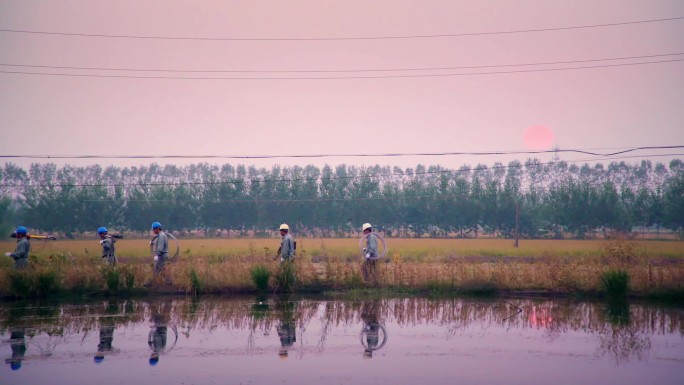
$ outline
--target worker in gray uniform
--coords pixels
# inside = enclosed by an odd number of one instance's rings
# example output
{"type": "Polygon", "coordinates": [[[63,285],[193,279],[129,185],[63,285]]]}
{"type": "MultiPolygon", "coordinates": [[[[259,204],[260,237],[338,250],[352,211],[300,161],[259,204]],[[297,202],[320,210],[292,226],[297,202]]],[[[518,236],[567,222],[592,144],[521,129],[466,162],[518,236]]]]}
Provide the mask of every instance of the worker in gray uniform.
{"type": "Polygon", "coordinates": [[[115,266],[117,261],[115,254],[115,247],[116,239],[112,236],[108,234],[108,229],[105,227],[98,227],[98,235],[101,237],[100,244],[102,247],[102,253],[101,258],[106,260],[107,263],[111,266],[115,266]]]}
{"type": "Polygon", "coordinates": [[[366,282],[371,281],[377,284],[376,265],[376,260],[378,256],[378,245],[377,236],[372,231],[372,227],[370,223],[364,223],[362,226],[363,235],[367,236],[366,241],[366,247],[363,248],[364,254],[364,262],[362,266],[362,273],[366,282]]]}
{"type": "Polygon", "coordinates": [[[293,262],[295,255],[295,243],[292,236],[289,232],[289,226],[286,224],[281,224],[279,229],[281,236],[281,244],[278,252],[281,262],[293,262]]]}
{"type": "Polygon", "coordinates": [[[151,228],[155,235],[151,242],[152,250],[154,254],[154,274],[161,274],[164,270],[165,264],[168,259],[168,237],[166,233],[162,230],[162,226],[160,222],[153,222],[151,228]]]}
{"type": "Polygon", "coordinates": [[[17,244],[14,252],[4,254],[14,259],[16,269],[23,269],[29,266],[28,259],[30,251],[30,244],[27,235],[27,231],[26,227],[22,226],[18,226],[16,230],[17,244]]]}

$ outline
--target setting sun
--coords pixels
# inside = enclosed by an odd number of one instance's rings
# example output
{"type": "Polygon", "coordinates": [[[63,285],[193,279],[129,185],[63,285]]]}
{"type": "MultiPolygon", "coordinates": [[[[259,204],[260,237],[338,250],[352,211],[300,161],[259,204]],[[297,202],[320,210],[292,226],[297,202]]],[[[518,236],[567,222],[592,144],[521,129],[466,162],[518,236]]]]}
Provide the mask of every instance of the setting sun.
{"type": "Polygon", "coordinates": [[[524,142],[525,148],[535,150],[546,150],[550,149],[554,142],[555,138],[553,131],[547,127],[543,126],[533,126],[528,128],[525,132],[524,137],[524,142]]]}

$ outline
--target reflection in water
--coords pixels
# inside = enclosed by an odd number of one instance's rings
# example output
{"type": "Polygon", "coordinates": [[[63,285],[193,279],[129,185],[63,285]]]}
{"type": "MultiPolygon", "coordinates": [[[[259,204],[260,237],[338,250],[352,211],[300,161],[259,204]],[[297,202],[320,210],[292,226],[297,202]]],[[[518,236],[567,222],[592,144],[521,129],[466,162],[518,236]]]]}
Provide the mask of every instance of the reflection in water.
{"type": "Polygon", "coordinates": [[[175,336],[174,342],[171,348],[167,350],[167,343],[168,325],[171,319],[170,313],[172,305],[170,301],[168,302],[162,302],[151,305],[151,315],[150,320],[152,324],[148,336],[148,346],[152,351],[149,358],[149,365],[154,366],[158,364],[160,355],[172,349],[177,340],[177,332],[175,328],[173,329],[175,336]]]}
{"type": "Polygon", "coordinates": [[[630,306],[629,302],[625,299],[609,300],[605,307],[605,313],[609,321],[612,325],[619,326],[628,326],[630,323],[630,306]]]}
{"type": "MultiPolygon", "coordinates": [[[[546,346],[568,342],[567,336],[583,335],[592,344],[588,354],[607,358],[614,365],[647,360],[657,341],[669,338],[681,339],[684,317],[681,309],[671,309],[645,304],[576,302],[569,300],[516,300],[515,304],[499,301],[452,299],[398,298],[369,300],[364,302],[264,297],[253,301],[209,297],[204,299],[166,298],[148,302],[134,301],[46,306],[0,303],[0,330],[7,369],[17,370],[28,362],[40,363],[37,358],[53,360],[52,351],[68,354],[54,349],[60,344],[70,346],[87,338],[90,331],[100,331],[86,343],[84,357],[93,358],[93,347],[98,346],[93,362],[134,357],[138,360],[145,359],[154,367],[160,360],[160,356],[169,353],[178,341],[177,325],[183,329],[182,344],[191,344],[197,338],[206,338],[213,333],[227,333],[238,340],[238,347],[222,345],[232,353],[267,354],[271,360],[275,339],[268,334],[275,328],[278,335],[278,357],[287,358],[297,343],[298,354],[324,354],[339,348],[341,342],[357,338],[360,324],[364,357],[372,357],[374,351],[383,348],[383,358],[400,348],[412,344],[410,337],[417,327],[430,331],[430,337],[441,338],[446,345],[459,346],[468,338],[488,338],[496,330],[516,331],[515,335],[533,336],[544,340],[546,346]],[[126,345],[126,334],[119,331],[130,328],[144,328],[132,345],[126,345]],[[400,343],[386,344],[388,326],[400,343]],[[118,349],[128,353],[111,357],[118,349]],[[145,335],[148,341],[147,346],[139,344],[145,335]],[[328,341],[332,335],[334,343],[330,347],[328,341]]],[[[199,344],[177,353],[192,354],[199,344]]],[[[418,349],[423,345],[417,339],[414,346],[418,349]]],[[[358,352],[355,340],[351,349],[358,352]]]]}
{"type": "Polygon", "coordinates": [[[278,354],[281,359],[286,359],[288,356],[288,352],[292,347],[296,341],[296,336],[295,319],[294,315],[296,308],[296,303],[289,300],[289,298],[285,297],[283,298],[279,298],[277,302],[277,309],[279,321],[276,329],[279,337],[281,346],[278,354]]]}
{"type": "Polygon", "coordinates": [[[103,363],[106,355],[113,351],[112,345],[115,327],[114,318],[118,312],[118,304],[115,302],[110,302],[105,305],[104,315],[99,320],[99,342],[97,346],[97,352],[94,357],[94,362],[97,364],[103,363]]]}
{"type": "Polygon", "coordinates": [[[379,319],[379,301],[370,301],[362,303],[361,314],[361,318],[363,322],[363,327],[361,333],[361,342],[364,347],[364,358],[372,358],[373,352],[383,347],[387,340],[387,333],[385,327],[380,324],[379,319]]]}
{"type": "Polygon", "coordinates": [[[12,330],[10,334],[10,343],[12,354],[11,358],[6,359],[6,363],[10,366],[11,370],[15,371],[20,369],[22,365],[22,361],[26,352],[27,348],[25,336],[25,329],[21,328],[21,329],[12,330]]]}
{"type": "Polygon", "coordinates": [[[648,333],[640,329],[630,322],[631,317],[630,304],[625,300],[611,300],[606,305],[605,314],[610,324],[605,325],[605,330],[599,334],[599,347],[598,351],[600,355],[610,355],[615,359],[616,363],[627,362],[632,358],[643,360],[646,356],[651,347],[651,341],[648,333]]]}
{"type": "Polygon", "coordinates": [[[94,363],[101,363],[104,359],[106,354],[112,351],[112,346],[114,330],[114,325],[101,325],[99,332],[99,342],[97,348],[97,352],[94,357],[94,363]]]}

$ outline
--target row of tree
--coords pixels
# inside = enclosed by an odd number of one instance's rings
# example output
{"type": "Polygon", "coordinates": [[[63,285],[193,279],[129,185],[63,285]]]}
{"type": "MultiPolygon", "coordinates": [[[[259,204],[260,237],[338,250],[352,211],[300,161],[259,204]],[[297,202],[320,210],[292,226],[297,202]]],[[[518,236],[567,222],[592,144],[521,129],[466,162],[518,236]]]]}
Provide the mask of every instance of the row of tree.
{"type": "Polygon", "coordinates": [[[121,230],[148,231],[151,221],[160,221],[168,228],[178,231],[198,229],[269,230],[286,221],[298,231],[320,236],[356,231],[362,222],[371,222],[379,228],[396,235],[475,236],[484,231],[511,237],[515,228],[517,206],[521,234],[529,238],[556,236],[570,233],[579,239],[598,229],[630,232],[636,226],[658,226],[681,232],[684,225],[684,162],[675,159],[668,165],[646,161],[634,165],[621,162],[578,165],[562,161],[544,163],[534,158],[524,162],[514,161],[507,164],[463,166],[458,169],[421,165],[407,169],[385,166],[306,166],[261,168],[226,164],[221,166],[202,163],[183,166],[102,167],[98,165],[82,167],[34,164],[27,170],[9,163],[0,169],[0,213],[6,228],[18,222],[43,231],[71,234],[94,230],[103,225],[121,230]]]}

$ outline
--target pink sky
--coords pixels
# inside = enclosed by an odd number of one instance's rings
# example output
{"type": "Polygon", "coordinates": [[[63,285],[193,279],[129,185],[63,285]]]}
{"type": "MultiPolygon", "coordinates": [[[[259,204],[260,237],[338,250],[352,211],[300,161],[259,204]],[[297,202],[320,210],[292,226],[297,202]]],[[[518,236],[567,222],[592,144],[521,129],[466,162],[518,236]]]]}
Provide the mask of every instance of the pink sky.
{"type": "MultiPolygon", "coordinates": [[[[231,155],[525,150],[524,132],[533,125],[550,128],[560,148],[598,148],[684,144],[684,62],[550,72],[442,77],[328,80],[184,80],[87,78],[0,74],[0,154],[231,155]]],[[[684,16],[684,1],[573,0],[569,1],[189,1],[4,1],[0,2],[0,29],[9,29],[93,34],[250,38],[354,37],[469,33],[603,24],[684,16]]],[[[477,66],[610,58],[684,52],[684,20],[620,26],[530,33],[421,39],[325,41],[217,41],[126,39],[37,35],[0,32],[0,63],[63,66],[196,70],[334,70],[477,66]]],[[[502,162],[521,157],[449,157],[293,159],[246,162],[259,164],[382,164],[413,166],[419,163],[451,165],[502,162]]],[[[0,66],[0,70],[76,73],[102,72],[32,69],[0,66]]],[[[101,164],[132,165],[149,161],[100,160],[101,164]]],[[[192,76],[187,74],[144,73],[148,75],[192,76]]],[[[203,74],[207,76],[250,76],[242,74],[203,74]]],[[[32,160],[11,160],[26,167],[32,160]]],[[[423,73],[470,72],[474,70],[459,70],[423,73]]],[[[73,164],[88,164],[94,161],[68,161],[73,164]]],[[[563,154],[564,159],[588,158],[563,154]]],[[[261,74],[256,76],[288,76],[281,74],[261,74]]]]}

